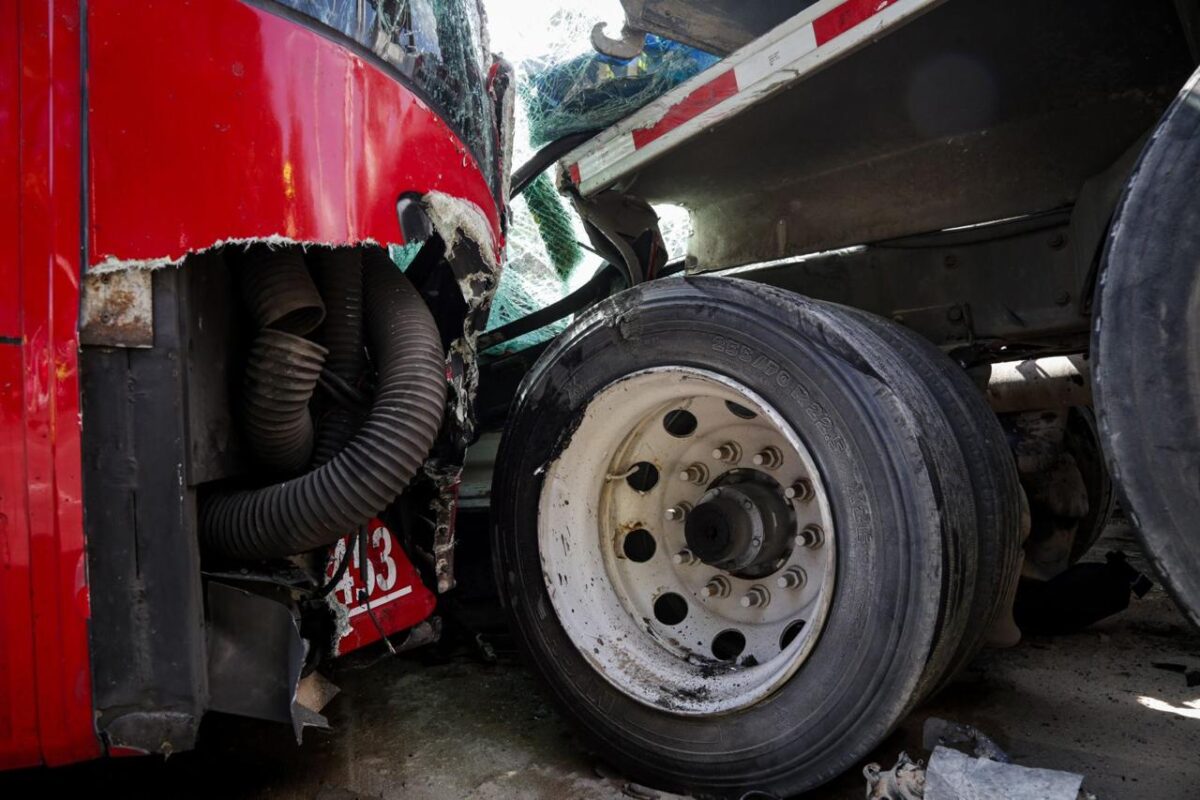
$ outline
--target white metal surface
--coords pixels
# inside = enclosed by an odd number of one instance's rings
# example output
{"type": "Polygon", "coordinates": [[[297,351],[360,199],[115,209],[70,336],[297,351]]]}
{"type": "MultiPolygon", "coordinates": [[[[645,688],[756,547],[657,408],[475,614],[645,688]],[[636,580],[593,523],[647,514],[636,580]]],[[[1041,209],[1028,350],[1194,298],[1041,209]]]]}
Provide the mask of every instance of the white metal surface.
{"type": "Polygon", "coordinates": [[[831,602],[835,569],[835,546],[830,509],[817,467],[796,432],[755,393],[726,377],[693,368],[663,367],[635,373],[597,393],[561,454],[548,465],[539,504],[539,545],[545,581],[553,609],[576,648],[610,684],[642,703],[686,715],[716,714],[743,708],[764,698],[793,676],[817,642],[831,602]],[[747,578],[688,558],[682,516],[710,487],[721,486],[735,467],[777,484],[778,492],[805,479],[813,491],[789,498],[794,531],[816,527],[823,532],[816,546],[806,546],[796,539],[770,572],[747,578]],[[718,658],[713,643],[731,631],[744,638],[744,649],[732,658],[718,658]],[[675,595],[687,605],[684,619],[663,621],[658,603],[665,595],[675,595]],[[640,491],[629,483],[637,464],[645,462],[655,466],[658,481],[640,491]],[[679,409],[694,415],[695,430],[674,436],[664,423],[679,409]],[[653,539],[653,554],[628,553],[626,537],[643,530],[653,539]],[[741,449],[737,464],[720,460],[714,451],[732,441],[741,449]],[[685,478],[688,467],[698,463],[706,474],[685,478]],[[756,468],[753,456],[773,447],[778,452],[762,459],[756,468]]]}

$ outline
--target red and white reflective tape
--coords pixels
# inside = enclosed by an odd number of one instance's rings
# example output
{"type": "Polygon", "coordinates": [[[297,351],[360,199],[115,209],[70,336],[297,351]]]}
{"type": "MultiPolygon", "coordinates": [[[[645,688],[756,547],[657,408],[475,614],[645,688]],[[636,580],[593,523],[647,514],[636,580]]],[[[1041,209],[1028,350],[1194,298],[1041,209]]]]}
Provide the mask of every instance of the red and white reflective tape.
{"type": "Polygon", "coordinates": [[[599,189],[683,139],[739,112],[785,84],[793,82],[864,41],[943,1],[939,0],[828,0],[817,4],[740,49],[709,70],[688,81],[570,153],[563,159],[571,180],[584,194],[599,189]]]}

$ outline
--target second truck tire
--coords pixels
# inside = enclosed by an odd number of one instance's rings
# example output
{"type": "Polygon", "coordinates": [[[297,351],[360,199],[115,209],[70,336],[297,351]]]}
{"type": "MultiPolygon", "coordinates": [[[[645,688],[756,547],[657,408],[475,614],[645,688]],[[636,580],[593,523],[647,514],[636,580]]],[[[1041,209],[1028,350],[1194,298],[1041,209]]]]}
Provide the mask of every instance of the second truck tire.
{"type": "Polygon", "coordinates": [[[494,553],[498,584],[517,638],[567,715],[579,724],[594,747],[637,780],[679,791],[736,797],[751,789],[784,796],[812,789],[855,765],[961,662],[963,644],[995,599],[979,598],[975,578],[982,565],[989,581],[1011,569],[1009,545],[990,543],[987,558],[980,559],[978,527],[1011,513],[1007,473],[988,484],[999,499],[980,514],[964,456],[948,418],[929,386],[887,336],[849,312],[766,287],[725,278],[666,280],[627,291],[583,314],[541,357],[519,390],[499,453],[493,489],[494,553]]]}

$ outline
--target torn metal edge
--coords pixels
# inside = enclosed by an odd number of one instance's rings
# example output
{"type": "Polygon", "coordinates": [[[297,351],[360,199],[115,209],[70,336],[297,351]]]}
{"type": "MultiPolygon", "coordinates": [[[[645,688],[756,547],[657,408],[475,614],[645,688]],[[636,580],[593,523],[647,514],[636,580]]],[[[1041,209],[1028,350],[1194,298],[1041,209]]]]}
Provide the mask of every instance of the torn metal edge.
{"type": "MultiPolygon", "coordinates": [[[[432,191],[421,196],[422,200],[436,229],[444,237],[448,256],[464,236],[476,243],[487,265],[494,271],[499,269],[500,257],[491,223],[486,214],[477,204],[440,191],[432,191]]],[[[130,270],[152,270],[179,265],[189,256],[201,254],[223,247],[239,245],[246,248],[256,244],[263,244],[269,247],[299,246],[303,249],[319,246],[330,247],[350,247],[366,245],[389,246],[395,242],[381,242],[371,237],[336,240],[297,239],[279,234],[272,234],[264,236],[235,237],[217,240],[204,247],[189,248],[180,255],[145,258],[123,258],[110,254],[87,267],[86,274],[100,275],[130,270]]]]}
{"type": "Polygon", "coordinates": [[[491,222],[481,208],[473,202],[435,190],[422,195],[422,201],[434,226],[445,242],[447,260],[453,255],[456,247],[465,237],[476,244],[485,263],[498,276],[500,258],[491,222]]]}
{"type": "Polygon", "coordinates": [[[299,246],[303,249],[320,246],[325,247],[350,247],[368,245],[387,246],[370,237],[343,241],[325,240],[300,240],[276,234],[266,236],[250,237],[237,237],[218,240],[207,246],[198,248],[190,248],[181,255],[136,259],[122,259],[112,255],[107,255],[100,261],[89,266],[86,274],[99,275],[130,270],[152,270],[181,265],[187,257],[204,253],[228,246],[241,246],[245,248],[258,244],[263,244],[272,247],[299,246]]]}

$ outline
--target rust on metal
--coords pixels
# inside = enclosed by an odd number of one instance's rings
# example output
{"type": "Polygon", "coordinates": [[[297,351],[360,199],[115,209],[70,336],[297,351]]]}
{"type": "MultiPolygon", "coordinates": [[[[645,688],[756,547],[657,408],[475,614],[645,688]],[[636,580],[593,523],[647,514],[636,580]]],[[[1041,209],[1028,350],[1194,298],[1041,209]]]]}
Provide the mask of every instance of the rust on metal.
{"type": "Polygon", "coordinates": [[[80,344],[87,345],[140,348],[150,348],[154,345],[153,320],[152,273],[148,270],[132,269],[99,274],[88,273],[83,280],[80,322],[80,344]]]}

